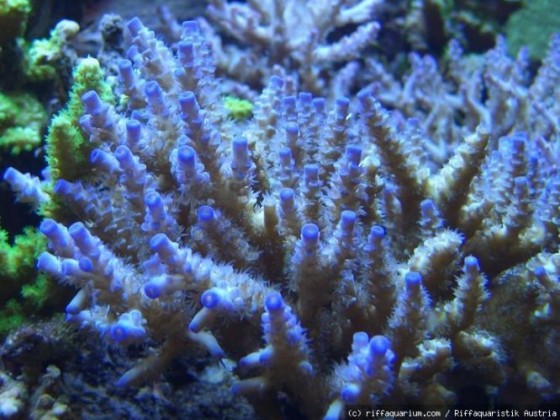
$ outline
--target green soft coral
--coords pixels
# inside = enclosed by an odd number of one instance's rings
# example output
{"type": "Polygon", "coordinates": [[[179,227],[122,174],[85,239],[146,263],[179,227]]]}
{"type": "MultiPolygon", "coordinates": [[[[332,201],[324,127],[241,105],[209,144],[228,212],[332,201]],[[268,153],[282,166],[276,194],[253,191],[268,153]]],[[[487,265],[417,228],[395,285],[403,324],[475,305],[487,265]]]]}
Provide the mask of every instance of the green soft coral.
{"type": "Polygon", "coordinates": [[[0,92],[0,149],[8,150],[13,154],[17,154],[23,151],[30,151],[40,145],[44,127],[46,126],[48,116],[46,111],[38,100],[32,95],[25,93],[21,93],[5,94],[0,92]]]}

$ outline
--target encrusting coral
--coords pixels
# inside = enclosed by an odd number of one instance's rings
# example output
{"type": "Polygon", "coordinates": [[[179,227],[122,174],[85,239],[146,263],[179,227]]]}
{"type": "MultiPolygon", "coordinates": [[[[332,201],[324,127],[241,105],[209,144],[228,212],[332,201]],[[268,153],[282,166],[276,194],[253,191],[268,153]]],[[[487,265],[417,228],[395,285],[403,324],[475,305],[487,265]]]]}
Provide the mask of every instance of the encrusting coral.
{"type": "Polygon", "coordinates": [[[331,103],[305,92],[292,93],[290,79],[272,76],[254,106],[252,119],[241,122],[227,118],[216,79],[212,51],[195,21],[185,22],[174,53],[136,18],[126,24],[127,58],[119,61],[113,94],[127,101],[116,106],[102,99],[106,94],[92,90],[81,93],[83,113],[72,122],[88,140],[89,161],[68,180],[62,167],[44,181],[9,168],[3,176],[21,200],[43,209],[55,198],[73,212],[53,208],[39,229],[49,240],[49,251],[39,256],[38,268],[79,290],[66,308],[68,320],[98,331],[104,339],[119,346],[140,343],[154,348],[154,353],[124,374],[117,384],[128,387],[156,379],[174,357],[203,348],[216,357],[238,360],[235,393],[273,397],[282,390],[310,417],[340,418],[346,405],[383,403],[453,405],[458,395],[452,377],[457,368],[497,394],[512,381],[524,381],[525,394],[539,400],[558,394],[560,363],[557,353],[560,297],[558,239],[560,180],[558,172],[558,112],[553,98],[558,95],[560,41],[554,37],[548,56],[534,79],[528,77],[522,54],[517,61],[507,57],[502,42],[485,56],[484,65],[473,71],[457,53],[451,82],[442,79],[434,62],[422,57],[402,86],[395,82],[383,98],[381,84],[366,87],[353,100],[341,97],[331,103]],[[421,83],[420,63],[439,77],[430,84],[421,83]],[[445,103],[454,104],[446,114],[429,112],[445,103]],[[390,113],[381,103],[393,99],[396,109],[390,113]]]}

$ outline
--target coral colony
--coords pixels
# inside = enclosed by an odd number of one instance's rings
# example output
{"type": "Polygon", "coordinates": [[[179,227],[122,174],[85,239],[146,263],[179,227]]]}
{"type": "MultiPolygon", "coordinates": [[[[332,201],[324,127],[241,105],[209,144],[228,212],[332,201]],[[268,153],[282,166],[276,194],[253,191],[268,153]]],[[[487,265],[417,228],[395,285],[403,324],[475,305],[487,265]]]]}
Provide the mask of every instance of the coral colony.
{"type": "MultiPolygon", "coordinates": [[[[444,79],[432,57],[411,56],[411,71],[402,84],[386,76],[370,84],[352,98],[340,97],[331,101],[295,90],[292,77],[272,75],[255,103],[252,119],[241,123],[228,117],[222,102],[211,49],[194,20],[183,23],[180,42],[169,49],[136,18],[124,28],[129,49],[118,64],[118,76],[109,78],[118,106],[102,99],[101,93],[91,89],[81,96],[84,111],[78,122],[91,150],[82,175],[65,178],[61,169],[47,171],[44,181],[10,168],[3,175],[20,200],[41,208],[57,200],[66,210],[44,219],[39,230],[48,238],[49,250],[38,257],[38,268],[78,289],[66,310],[68,321],[96,330],[110,345],[144,344],[155,351],[120,377],[119,386],[134,386],[157,379],[175,357],[204,349],[218,359],[227,357],[237,363],[233,392],[270,401],[282,391],[309,417],[341,418],[345,408],[355,404],[425,404],[449,407],[456,402],[458,389],[451,379],[457,370],[495,395],[510,382],[522,383],[527,395],[543,400],[555,394],[560,383],[560,297],[558,239],[560,193],[559,150],[560,38],[552,39],[549,54],[534,79],[529,78],[524,53],[515,60],[507,56],[503,39],[473,68],[453,43],[449,73],[444,79]]],[[[99,69],[99,62],[89,57],[81,65],[99,69]]]]}

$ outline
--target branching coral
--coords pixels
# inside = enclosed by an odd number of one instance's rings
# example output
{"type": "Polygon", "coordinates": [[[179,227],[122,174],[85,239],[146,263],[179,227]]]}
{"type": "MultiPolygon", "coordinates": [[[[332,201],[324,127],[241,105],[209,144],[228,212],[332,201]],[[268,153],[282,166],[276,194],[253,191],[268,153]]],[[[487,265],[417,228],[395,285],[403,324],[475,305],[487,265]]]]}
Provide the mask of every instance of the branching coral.
{"type": "Polygon", "coordinates": [[[522,379],[526,393],[542,398],[553,395],[560,383],[558,355],[558,239],[559,193],[557,112],[551,99],[558,85],[558,42],[554,38],[549,55],[534,81],[524,77],[522,63],[509,59],[501,45],[487,55],[483,69],[473,72],[457,64],[456,91],[440,99],[440,79],[425,87],[414,70],[395,100],[397,111],[390,113],[380,103],[375,85],[361,91],[353,101],[342,97],[331,103],[305,92],[292,96],[291,85],[273,75],[255,104],[252,119],[241,123],[229,119],[218,94],[211,49],[195,22],[185,22],[175,54],[136,18],[127,23],[128,57],[119,61],[115,96],[127,95],[126,104],[115,107],[94,90],[80,92],[84,114],[68,118],[88,141],[89,161],[68,180],[61,170],[51,191],[44,182],[10,168],[4,175],[21,200],[40,206],[45,201],[60,199],[74,214],[54,210],[39,228],[49,241],[49,251],[40,255],[37,267],[79,290],[66,309],[68,320],[98,331],[104,339],[116,345],[142,343],[157,350],[123,375],[117,384],[129,386],[156,379],[173,358],[201,347],[217,358],[237,358],[239,380],[233,388],[236,393],[274,397],[280,390],[292,398],[310,418],[339,418],[347,404],[416,403],[452,405],[457,391],[452,379],[457,369],[469,373],[471,380],[496,389],[522,379]],[[445,158],[434,152],[440,138],[417,121],[430,112],[424,108],[452,98],[464,113],[464,123],[445,146],[445,158]]]}
{"type": "Polygon", "coordinates": [[[263,82],[270,76],[273,65],[280,65],[291,75],[296,76],[302,88],[316,93],[330,91],[324,82],[329,82],[329,70],[335,63],[343,63],[352,68],[356,67],[355,61],[366,47],[375,42],[380,25],[373,20],[374,10],[381,2],[377,0],[358,0],[314,1],[302,2],[290,0],[278,0],[252,1],[245,3],[222,0],[211,0],[209,4],[208,15],[221,29],[240,43],[241,48],[224,45],[209,25],[201,21],[205,33],[211,40],[218,66],[237,79],[248,83],[263,82]]]}

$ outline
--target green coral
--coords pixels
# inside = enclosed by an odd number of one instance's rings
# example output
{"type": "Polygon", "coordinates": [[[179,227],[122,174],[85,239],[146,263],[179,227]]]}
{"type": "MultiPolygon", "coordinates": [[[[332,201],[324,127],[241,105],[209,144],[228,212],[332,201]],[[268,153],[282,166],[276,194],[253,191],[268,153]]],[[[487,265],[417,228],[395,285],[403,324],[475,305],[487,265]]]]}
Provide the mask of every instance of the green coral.
{"type": "Polygon", "coordinates": [[[524,2],[524,6],[510,17],[505,27],[505,31],[508,41],[508,45],[511,53],[516,54],[522,46],[527,46],[532,59],[541,60],[546,54],[550,38],[553,33],[560,31],[560,1],[556,0],[532,0],[524,2]]]}
{"type": "Polygon", "coordinates": [[[31,11],[31,5],[29,0],[0,0],[0,45],[1,45],[17,37],[22,36],[25,31],[27,24],[27,20],[31,11]]]}
{"type": "Polygon", "coordinates": [[[250,101],[243,99],[231,96],[226,96],[224,99],[224,105],[227,110],[229,115],[236,120],[246,120],[252,116],[253,109],[253,105],[250,101]]]}
{"type": "Polygon", "coordinates": [[[47,278],[44,274],[39,274],[33,283],[27,284],[22,287],[21,292],[21,296],[35,308],[41,308],[45,303],[48,297],[49,292],[51,285],[47,278]]]}
{"type": "Polygon", "coordinates": [[[104,80],[104,76],[98,61],[92,58],[86,58],[79,63],[73,74],[74,81],[67,107],[52,120],[47,137],[47,162],[51,170],[52,180],[63,178],[67,180],[74,180],[86,174],[89,170],[88,158],[92,148],[86,140],[78,123],[80,117],[84,111],[81,96],[89,90],[95,90],[105,102],[115,103],[115,98],[110,87],[104,80]]]}
{"type": "Polygon", "coordinates": [[[41,142],[42,134],[48,118],[47,114],[41,103],[32,95],[25,93],[4,94],[0,92],[0,148],[8,150],[13,154],[17,154],[23,151],[30,151],[37,147],[41,142]]]}
{"type": "Polygon", "coordinates": [[[23,233],[15,237],[13,244],[10,244],[7,233],[0,229],[0,279],[2,286],[0,293],[0,336],[4,335],[20,325],[38,310],[44,307],[53,289],[56,285],[43,274],[39,274],[35,268],[38,255],[46,249],[46,238],[34,228],[28,227],[23,233]]]}
{"type": "Polygon", "coordinates": [[[25,323],[26,317],[22,305],[14,299],[10,299],[3,307],[0,311],[0,337],[4,337],[12,331],[16,329],[20,326],[25,323]]]}
{"type": "Polygon", "coordinates": [[[79,25],[75,22],[67,20],[63,20],[57,24],[55,28],[51,31],[49,38],[35,40],[30,43],[23,42],[22,48],[24,55],[23,66],[23,70],[28,80],[36,82],[40,81],[53,80],[57,78],[57,64],[64,56],[64,48],[69,39],[73,38],[79,31],[79,25]]]}

